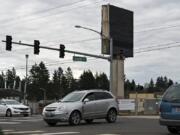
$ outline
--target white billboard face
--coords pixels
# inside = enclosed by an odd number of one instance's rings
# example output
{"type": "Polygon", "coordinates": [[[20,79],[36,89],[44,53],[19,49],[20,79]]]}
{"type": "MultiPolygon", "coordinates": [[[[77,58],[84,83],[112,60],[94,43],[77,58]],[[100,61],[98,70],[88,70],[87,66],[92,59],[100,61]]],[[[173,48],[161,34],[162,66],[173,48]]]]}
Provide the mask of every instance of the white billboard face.
{"type": "Polygon", "coordinates": [[[134,111],[135,109],[135,99],[118,99],[119,105],[119,110],[130,110],[134,111]]]}

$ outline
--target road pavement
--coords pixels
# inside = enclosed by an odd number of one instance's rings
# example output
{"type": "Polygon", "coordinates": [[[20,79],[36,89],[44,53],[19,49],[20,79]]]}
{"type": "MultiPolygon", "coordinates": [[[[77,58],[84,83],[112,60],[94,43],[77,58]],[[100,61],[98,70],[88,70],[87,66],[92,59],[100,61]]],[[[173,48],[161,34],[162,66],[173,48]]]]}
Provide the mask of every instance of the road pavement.
{"type": "Polygon", "coordinates": [[[0,126],[3,130],[5,133],[5,135],[170,135],[167,130],[166,127],[160,126],[158,122],[158,116],[127,116],[123,117],[123,116],[118,117],[117,122],[115,123],[108,123],[104,120],[96,120],[91,124],[86,124],[83,120],[80,125],[76,126],[71,126],[67,124],[69,123],[59,123],[55,126],[54,127],[50,127],[43,121],[41,116],[39,115],[34,115],[36,116],[26,117],[12,117],[10,118],[0,117],[0,126]]]}

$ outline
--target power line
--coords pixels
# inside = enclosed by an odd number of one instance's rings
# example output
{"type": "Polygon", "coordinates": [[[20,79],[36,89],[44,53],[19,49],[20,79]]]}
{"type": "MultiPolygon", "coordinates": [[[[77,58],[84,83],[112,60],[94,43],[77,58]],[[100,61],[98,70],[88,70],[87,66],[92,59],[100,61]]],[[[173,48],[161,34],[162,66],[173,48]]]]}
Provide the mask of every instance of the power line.
{"type": "Polygon", "coordinates": [[[137,51],[134,53],[141,53],[154,51],[166,49],[177,47],[180,47],[180,43],[179,45],[169,46],[157,48],[147,49],[148,50],[137,51]]]}
{"type": "MultiPolygon", "coordinates": [[[[71,11],[74,9],[81,8],[85,7],[89,5],[89,2],[88,4],[82,5],[69,9],[62,11],[59,13],[59,12],[52,14],[42,16],[37,18],[38,17],[30,18],[28,20],[28,18],[23,21],[28,21],[28,23],[31,21],[39,20],[40,19],[51,16],[63,14],[71,11]]],[[[10,22],[10,24],[16,24],[17,26],[17,22],[10,22]]],[[[94,2],[95,4],[100,2],[101,0],[94,2]]],[[[16,21],[20,21],[22,20],[18,20],[16,21]]],[[[8,24],[7,22],[5,25],[8,24]]],[[[82,0],[84,1],[86,0],[82,0]]],[[[76,4],[75,2],[74,4],[76,4]]],[[[59,8],[61,8],[60,6],[59,8]]]]}
{"type": "MultiPolygon", "coordinates": [[[[14,17],[14,19],[10,19],[10,23],[11,23],[13,22],[11,21],[16,21],[16,20],[20,21],[22,19],[33,16],[34,14],[38,14],[45,13],[49,11],[52,11],[53,10],[62,8],[74,5],[75,4],[85,1],[87,0],[79,0],[81,1],[77,1],[75,2],[62,5],[58,5],[54,7],[47,9],[42,10],[34,12],[33,13],[28,15],[28,14],[20,16],[14,17]]],[[[5,23],[8,24],[9,24],[9,23],[5,23]]]]}
{"type": "Polygon", "coordinates": [[[135,50],[139,50],[148,49],[156,47],[161,47],[174,44],[180,43],[178,40],[177,42],[165,43],[151,46],[140,48],[135,48],[135,50]]]}
{"type": "Polygon", "coordinates": [[[160,30],[164,29],[162,30],[167,29],[173,28],[180,27],[180,25],[175,25],[173,26],[166,26],[154,27],[153,29],[153,27],[149,29],[141,30],[139,31],[135,31],[135,33],[142,33],[152,31],[160,30]]]}

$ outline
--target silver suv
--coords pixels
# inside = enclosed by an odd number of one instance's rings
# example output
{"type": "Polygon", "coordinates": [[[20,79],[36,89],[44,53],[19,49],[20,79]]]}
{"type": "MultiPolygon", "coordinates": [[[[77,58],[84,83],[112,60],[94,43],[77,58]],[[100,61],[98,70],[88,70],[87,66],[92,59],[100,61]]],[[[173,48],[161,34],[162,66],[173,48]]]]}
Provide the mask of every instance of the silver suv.
{"type": "Polygon", "coordinates": [[[85,120],[87,123],[91,123],[94,119],[101,119],[106,118],[107,122],[112,123],[116,121],[118,110],[118,104],[115,97],[109,92],[108,91],[98,90],[84,90],[82,91],[75,91],[71,93],[66,96],[61,100],[59,102],[53,103],[47,106],[43,109],[43,118],[48,125],[53,126],[57,124],[57,122],[69,122],[69,124],[73,125],[77,125],[79,124],[81,120],[85,120]]]}

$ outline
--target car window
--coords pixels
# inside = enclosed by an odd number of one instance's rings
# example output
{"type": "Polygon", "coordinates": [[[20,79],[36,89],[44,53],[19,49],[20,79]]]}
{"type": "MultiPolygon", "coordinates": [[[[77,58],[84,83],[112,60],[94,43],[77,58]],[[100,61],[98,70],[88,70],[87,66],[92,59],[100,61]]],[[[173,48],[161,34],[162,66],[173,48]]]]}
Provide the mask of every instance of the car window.
{"type": "Polygon", "coordinates": [[[4,104],[6,103],[2,100],[0,100],[0,104],[4,104]]]}
{"type": "Polygon", "coordinates": [[[18,101],[14,100],[8,100],[4,102],[8,105],[19,105],[20,103],[18,101]]]}
{"type": "Polygon", "coordinates": [[[94,93],[91,93],[87,94],[87,96],[83,99],[87,99],[86,98],[90,100],[88,101],[92,101],[95,100],[95,96],[94,93]]]}
{"type": "Polygon", "coordinates": [[[73,102],[80,101],[84,95],[86,93],[82,92],[73,92],[69,94],[62,99],[61,102],[73,102]]]}
{"type": "Polygon", "coordinates": [[[180,102],[180,85],[174,85],[170,87],[169,87],[166,91],[164,95],[162,100],[166,101],[175,102],[180,102]]]}
{"type": "Polygon", "coordinates": [[[108,94],[110,93],[102,92],[96,92],[95,94],[96,100],[108,99],[113,98],[112,95],[108,94]]]}

